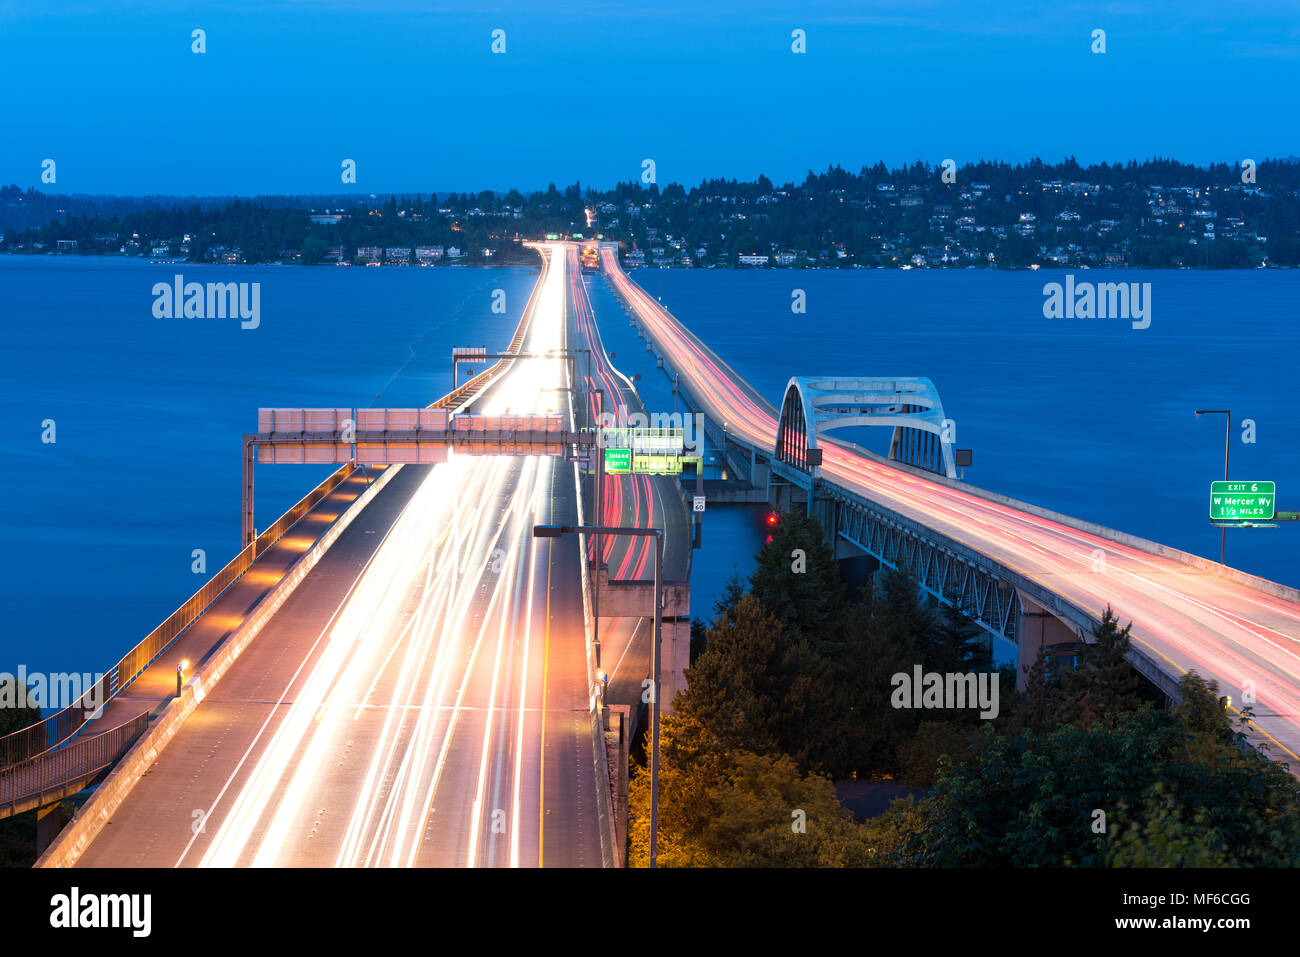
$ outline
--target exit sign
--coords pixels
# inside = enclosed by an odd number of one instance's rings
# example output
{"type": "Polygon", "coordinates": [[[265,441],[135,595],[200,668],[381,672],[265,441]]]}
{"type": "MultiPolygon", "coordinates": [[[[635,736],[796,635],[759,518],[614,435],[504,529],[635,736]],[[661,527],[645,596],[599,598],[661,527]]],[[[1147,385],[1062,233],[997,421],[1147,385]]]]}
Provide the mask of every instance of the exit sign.
{"type": "Polygon", "coordinates": [[[604,471],[609,474],[632,473],[632,450],[625,448],[605,448],[604,453],[604,471]]]}
{"type": "Polygon", "coordinates": [[[1261,520],[1272,520],[1275,512],[1275,483],[1271,481],[1212,481],[1209,516],[1212,521],[1261,520]]]}

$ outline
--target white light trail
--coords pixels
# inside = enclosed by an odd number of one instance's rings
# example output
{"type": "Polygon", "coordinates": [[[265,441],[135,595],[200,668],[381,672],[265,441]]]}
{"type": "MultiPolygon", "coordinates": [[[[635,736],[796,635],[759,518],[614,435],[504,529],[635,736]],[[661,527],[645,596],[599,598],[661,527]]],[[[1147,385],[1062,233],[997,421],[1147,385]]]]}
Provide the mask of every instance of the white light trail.
{"type": "MultiPolygon", "coordinates": [[[[546,579],[531,526],[547,519],[557,462],[540,456],[517,459],[455,455],[431,470],[373,556],[339,613],[305,678],[284,697],[283,717],[229,803],[215,835],[202,858],[202,866],[281,865],[326,855],[335,866],[521,863],[520,830],[529,817],[523,786],[529,738],[529,667],[539,667],[531,644],[533,620],[545,598],[536,588],[546,579]],[[461,859],[421,859],[426,833],[453,755],[458,776],[471,764],[472,810],[453,844],[463,849],[461,859]],[[498,845],[488,826],[495,822],[489,803],[504,787],[509,806],[508,837],[498,845]],[[472,744],[456,728],[470,714],[483,719],[472,744]]],[[[568,409],[559,390],[568,386],[561,357],[513,360],[474,411],[489,414],[523,414],[568,409]]],[[[564,348],[565,255],[551,250],[524,347],[533,354],[564,348]]]]}

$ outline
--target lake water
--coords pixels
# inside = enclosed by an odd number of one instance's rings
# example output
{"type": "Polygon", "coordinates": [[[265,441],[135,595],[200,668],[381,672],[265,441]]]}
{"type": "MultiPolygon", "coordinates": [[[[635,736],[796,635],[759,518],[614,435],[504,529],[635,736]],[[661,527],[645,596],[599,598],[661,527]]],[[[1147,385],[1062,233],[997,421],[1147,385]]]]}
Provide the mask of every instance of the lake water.
{"type": "MultiPolygon", "coordinates": [[[[6,397],[0,415],[0,444],[11,483],[0,528],[3,566],[0,597],[7,627],[0,637],[0,672],[24,663],[30,671],[103,671],[197,589],[206,576],[191,572],[193,549],[204,549],[209,576],[240,548],[241,435],[256,430],[258,406],[412,406],[426,404],[450,389],[450,349],[458,345],[506,346],[539,270],[156,266],[136,260],[0,256],[0,310],[5,338],[0,363],[6,397]],[[156,319],[153,314],[152,285],[178,273],[188,280],[261,282],[260,326],[245,330],[236,319],[156,319]],[[493,289],[506,290],[506,315],[491,313],[493,289]],[[43,420],[54,419],[56,443],[41,443],[43,420]]],[[[256,475],[256,525],[262,529],[329,473],[329,466],[260,466],[256,475]]]]}
{"type": "MultiPolygon", "coordinates": [[[[1128,320],[1044,319],[1044,283],[1065,281],[1062,271],[639,270],[631,275],[776,405],[794,375],[928,376],[936,384],[947,416],[956,422],[957,444],[975,453],[966,482],[1217,560],[1221,532],[1208,523],[1208,483],[1223,476],[1225,416],[1194,416],[1196,408],[1231,409],[1231,478],[1277,481],[1279,509],[1300,509],[1300,369],[1300,271],[1078,271],[1076,281],[1150,282],[1151,324],[1136,330],[1128,320]],[[794,289],[806,293],[806,314],[791,312],[794,289]]],[[[1300,522],[1228,531],[1228,564],[1288,585],[1300,586],[1300,522]]],[[[621,349],[619,364],[641,375],[652,406],[671,409],[671,390],[620,312],[602,329],[609,348],[621,349]]],[[[888,429],[862,429],[845,436],[884,453],[888,447],[888,429]]],[[[592,296],[599,316],[617,308],[595,281],[592,296]]]]}
{"type": "MultiPolygon", "coordinates": [[[[407,406],[427,403],[448,390],[453,345],[506,345],[538,270],[159,266],[119,259],[0,256],[0,374],[5,382],[0,437],[11,480],[0,529],[0,603],[8,626],[0,636],[0,671],[102,671],[195,590],[205,577],[191,572],[193,549],[205,549],[209,575],[238,550],[241,434],[255,430],[258,406],[407,406]],[[243,331],[236,320],[163,320],[152,316],[152,286],[180,272],[189,280],[261,282],[261,326],[243,331]],[[497,288],[506,290],[507,314],[490,312],[497,288]],[[56,443],[41,442],[46,419],[55,420],[56,443]]],[[[1296,423],[1299,272],[1086,272],[1078,279],[1152,282],[1152,324],[1144,331],[1119,321],[1043,319],[1042,284],[1061,277],[1044,273],[640,270],[634,276],[775,403],[795,374],[926,375],[934,379],[961,446],[975,449],[968,482],[1217,559],[1220,538],[1206,518],[1208,482],[1222,475],[1223,417],[1196,420],[1193,408],[1233,409],[1232,477],[1278,481],[1280,507],[1300,508],[1300,430],[1296,423]],[[807,315],[790,313],[792,288],[806,291],[807,315]],[[1255,420],[1256,443],[1240,441],[1243,418],[1255,420]]],[[[753,510],[713,509],[693,569],[693,612],[704,616],[733,568],[745,576],[761,532],[753,510]]],[[[1229,563],[1287,584],[1300,585],[1300,524],[1230,532],[1229,563]]],[[[598,277],[589,284],[606,344],[625,373],[640,373],[650,407],[671,410],[671,393],[598,277]]],[[[257,469],[257,525],[262,528],[325,475],[327,467],[282,466],[257,469]]]]}

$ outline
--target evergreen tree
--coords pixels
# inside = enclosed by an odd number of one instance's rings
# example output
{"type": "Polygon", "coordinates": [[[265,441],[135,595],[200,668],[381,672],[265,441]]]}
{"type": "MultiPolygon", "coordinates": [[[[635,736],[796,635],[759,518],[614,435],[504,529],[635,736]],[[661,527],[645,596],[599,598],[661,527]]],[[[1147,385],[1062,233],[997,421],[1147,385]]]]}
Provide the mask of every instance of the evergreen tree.
{"type": "Polygon", "coordinates": [[[1098,721],[1112,725],[1120,714],[1135,710],[1141,703],[1138,693],[1139,676],[1125,656],[1130,649],[1130,623],[1121,630],[1112,610],[1108,605],[1101,620],[1093,629],[1094,642],[1080,642],[1078,649],[1078,664],[1075,672],[1066,682],[1067,720],[1081,721],[1086,728],[1098,721]]]}
{"type": "MultiPolygon", "coordinates": [[[[879,628],[867,605],[859,604],[851,607],[846,619],[847,644],[845,653],[846,677],[842,694],[847,700],[848,725],[846,739],[852,769],[862,775],[893,774],[899,770],[898,750],[917,729],[920,711],[894,708],[891,701],[894,674],[909,673],[920,658],[915,639],[906,628],[879,628]]],[[[872,596],[871,608],[883,604],[878,597],[872,596]]]]}
{"type": "Polygon", "coordinates": [[[935,625],[936,651],[935,661],[926,661],[927,666],[942,673],[988,672],[992,666],[992,656],[991,641],[982,629],[953,606],[941,604],[935,625]]]}
{"type": "Polygon", "coordinates": [[[833,677],[829,666],[810,643],[792,640],[775,617],[750,594],[738,601],[732,617],[720,617],[708,634],[706,649],[687,672],[687,688],[673,700],[673,711],[696,726],[699,750],[721,754],[741,750],[793,756],[802,768],[837,768],[845,763],[843,726],[848,718],[836,707],[833,677]]]}
{"type": "Polygon", "coordinates": [[[738,573],[734,569],[732,574],[725,585],[722,593],[714,602],[712,607],[713,619],[715,623],[722,618],[732,619],[735,609],[745,592],[738,573]]]}
{"type": "Polygon", "coordinates": [[[1016,729],[1029,729],[1040,733],[1047,728],[1053,717],[1053,702],[1046,662],[1045,647],[1040,645],[1033,664],[1026,669],[1025,694],[1018,699],[1015,720],[1016,729]]]}
{"type": "Polygon", "coordinates": [[[788,635],[795,641],[810,641],[822,652],[833,653],[842,647],[841,629],[845,605],[843,584],[833,554],[816,519],[796,512],[780,514],[770,537],[756,556],[757,566],[750,579],[751,594],[776,617],[788,635]]]}
{"type": "MultiPolygon", "coordinates": [[[[25,728],[42,720],[40,708],[27,705],[25,697],[20,706],[19,686],[14,675],[0,673],[0,737],[25,728]]],[[[5,758],[0,753],[0,762],[5,758]]]]}
{"type": "Polygon", "coordinates": [[[897,643],[913,642],[919,657],[916,663],[925,664],[940,659],[940,649],[933,614],[921,601],[917,584],[903,572],[889,568],[878,574],[872,602],[872,634],[880,639],[897,643]]]}

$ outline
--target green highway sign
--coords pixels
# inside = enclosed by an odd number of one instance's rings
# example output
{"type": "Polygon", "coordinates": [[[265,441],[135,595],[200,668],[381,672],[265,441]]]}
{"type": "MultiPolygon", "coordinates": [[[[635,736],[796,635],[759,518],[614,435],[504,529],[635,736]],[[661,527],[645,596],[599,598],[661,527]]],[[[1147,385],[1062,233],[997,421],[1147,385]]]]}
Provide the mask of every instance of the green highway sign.
{"type": "Polygon", "coordinates": [[[684,429],[666,428],[624,427],[605,427],[600,430],[600,441],[604,447],[627,448],[639,453],[663,454],[680,454],[685,450],[684,429]]]}
{"type": "Polygon", "coordinates": [[[604,448],[604,469],[607,474],[632,473],[632,454],[630,449],[622,448],[604,448]]]}
{"type": "Polygon", "coordinates": [[[1274,481],[1212,481],[1209,516],[1212,521],[1261,520],[1272,520],[1275,513],[1276,491],[1274,481]]]}
{"type": "Polygon", "coordinates": [[[641,474],[680,474],[682,470],[682,459],[676,455],[638,454],[633,459],[632,471],[641,474]]]}

